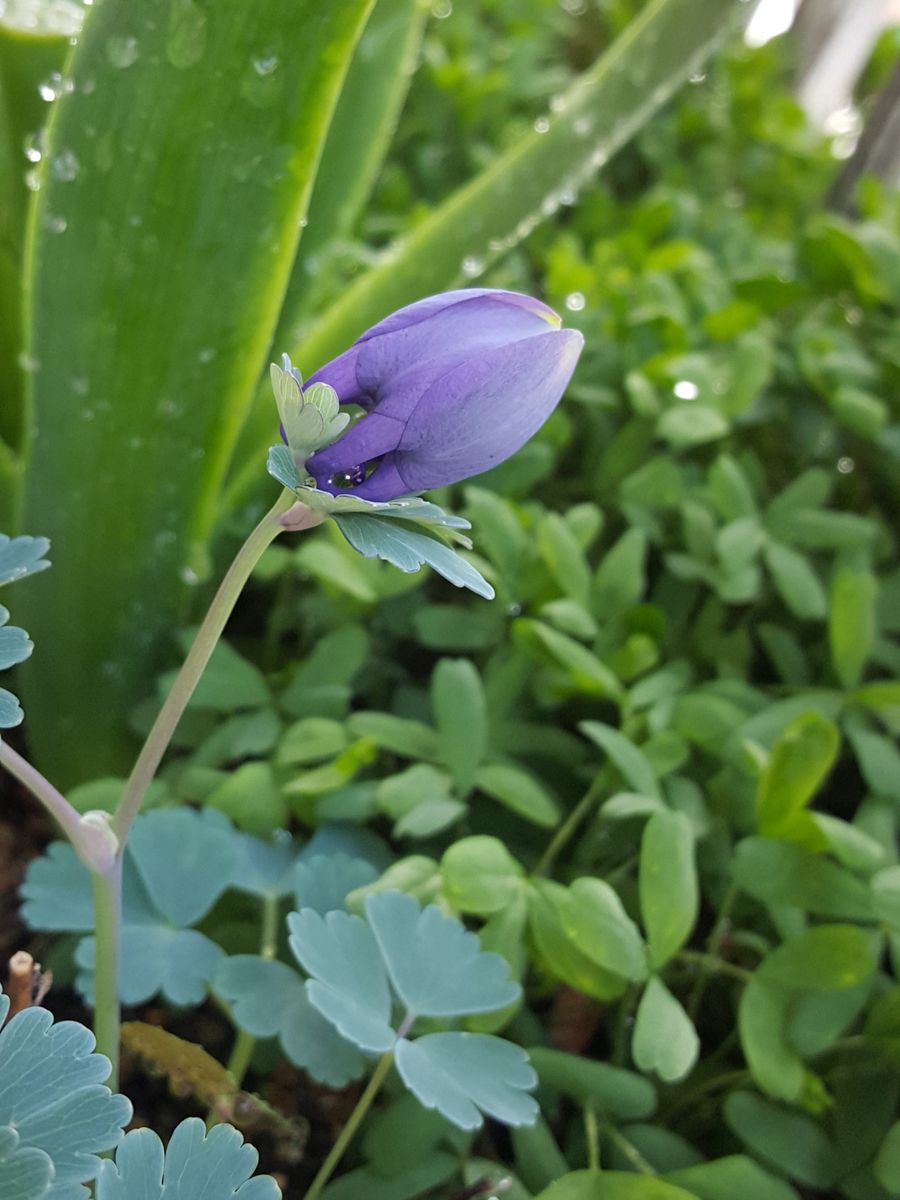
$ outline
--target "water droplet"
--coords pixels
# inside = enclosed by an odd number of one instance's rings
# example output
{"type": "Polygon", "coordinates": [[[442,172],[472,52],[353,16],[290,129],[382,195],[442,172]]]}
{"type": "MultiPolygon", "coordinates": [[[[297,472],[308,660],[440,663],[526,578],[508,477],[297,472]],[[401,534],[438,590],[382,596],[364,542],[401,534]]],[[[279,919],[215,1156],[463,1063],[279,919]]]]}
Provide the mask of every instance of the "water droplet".
{"type": "Polygon", "coordinates": [[[23,352],[18,357],[18,365],[25,373],[33,373],[40,369],[40,360],[23,352]]]}
{"type": "Polygon", "coordinates": [[[676,397],[682,400],[693,400],[697,398],[699,394],[699,388],[694,382],[687,380],[680,380],[673,386],[673,391],[676,397]]]}
{"type": "Polygon", "coordinates": [[[197,356],[199,364],[207,364],[213,360],[216,356],[216,352],[214,348],[210,347],[205,347],[199,351],[197,356]]]}
{"type": "Polygon", "coordinates": [[[71,378],[70,385],[72,390],[76,395],[83,396],[87,396],[89,389],[89,382],[85,377],[79,376],[71,378]]]}
{"type": "Polygon", "coordinates": [[[111,65],[116,68],[123,69],[130,67],[139,58],[139,45],[138,40],[135,36],[117,35],[109,38],[106,44],[106,56],[111,65]]]}
{"type": "Polygon", "coordinates": [[[505,247],[505,239],[499,239],[495,238],[488,241],[488,249],[493,253],[501,252],[505,247]]]}
{"type": "Polygon", "coordinates": [[[261,76],[266,76],[271,74],[279,67],[279,58],[274,53],[253,58],[253,67],[257,74],[261,76]]]}
{"type": "Polygon", "coordinates": [[[559,200],[561,205],[569,207],[575,205],[577,198],[575,190],[571,188],[563,188],[559,194],[559,200]]]}
{"type": "Polygon", "coordinates": [[[96,90],[96,81],[92,78],[87,78],[80,86],[81,90],[84,95],[90,95],[96,90]]]}
{"type": "Polygon", "coordinates": [[[573,16],[580,16],[584,14],[586,10],[586,5],[584,0],[561,0],[561,6],[564,11],[573,16]]]}
{"type": "Polygon", "coordinates": [[[24,141],[23,148],[26,159],[31,163],[39,163],[43,155],[43,131],[37,131],[27,135],[24,141]]]}
{"type": "Polygon", "coordinates": [[[565,299],[565,305],[568,310],[575,312],[582,311],[585,306],[585,298],[583,294],[579,292],[571,292],[565,299]]]}
{"type": "Polygon", "coordinates": [[[64,149],[51,161],[51,169],[54,177],[62,182],[70,182],[76,179],[80,170],[80,164],[74,153],[69,149],[64,149]]]}
{"type": "Polygon", "coordinates": [[[298,225],[299,228],[303,229],[307,227],[309,223],[308,218],[304,217],[299,220],[298,225]]]}
{"type": "Polygon", "coordinates": [[[63,95],[71,93],[74,89],[73,81],[62,76],[60,72],[54,71],[38,86],[39,96],[46,102],[51,102],[63,95]]]}
{"type": "Polygon", "coordinates": [[[24,174],[24,181],[28,189],[33,192],[37,192],[40,187],[40,176],[37,168],[33,167],[24,174]]]}
{"type": "Polygon", "coordinates": [[[433,17],[439,20],[447,19],[451,16],[453,9],[451,0],[432,0],[431,10],[433,17]]]}
{"type": "Polygon", "coordinates": [[[189,586],[195,586],[199,584],[200,580],[199,576],[190,566],[183,566],[179,572],[179,577],[182,582],[189,586]]]}
{"type": "Polygon", "coordinates": [[[707,79],[706,73],[702,71],[698,71],[689,77],[689,83],[695,85],[703,83],[707,79]]]}
{"type": "Polygon", "coordinates": [[[592,125],[591,119],[587,116],[580,116],[573,122],[573,129],[576,135],[580,137],[586,137],[591,133],[592,125]]]}
{"type": "Polygon", "coordinates": [[[549,107],[552,113],[557,114],[564,112],[567,106],[567,97],[563,94],[557,94],[551,98],[549,107]]]}
{"type": "Polygon", "coordinates": [[[476,277],[482,273],[484,269],[484,265],[482,261],[474,256],[467,256],[462,260],[461,267],[461,271],[464,276],[468,278],[472,278],[476,277]]]}
{"type": "Polygon", "coordinates": [[[559,207],[559,198],[554,192],[543,199],[540,208],[541,215],[545,217],[549,217],[556,213],[559,207]]]}
{"type": "Polygon", "coordinates": [[[166,47],[166,57],[170,65],[178,69],[186,69],[200,61],[205,53],[207,33],[207,15],[194,0],[173,0],[169,24],[169,36],[166,47]]]}
{"type": "Polygon", "coordinates": [[[844,311],[844,320],[850,325],[855,327],[862,324],[864,316],[863,310],[857,306],[849,306],[844,311]]]}
{"type": "Polygon", "coordinates": [[[533,127],[536,133],[541,134],[546,133],[550,127],[550,123],[547,117],[542,116],[536,119],[533,127]]]}
{"type": "Polygon", "coordinates": [[[837,464],[837,469],[840,474],[850,474],[855,468],[855,461],[849,457],[845,456],[838,459],[837,464]]]}
{"type": "Polygon", "coordinates": [[[46,213],[44,217],[44,224],[51,232],[58,233],[66,232],[67,227],[67,219],[57,214],[46,213]]]}
{"type": "Polygon", "coordinates": [[[341,490],[353,488],[363,483],[366,478],[366,468],[365,464],[359,464],[344,472],[340,472],[331,477],[329,481],[330,485],[341,490]]]}

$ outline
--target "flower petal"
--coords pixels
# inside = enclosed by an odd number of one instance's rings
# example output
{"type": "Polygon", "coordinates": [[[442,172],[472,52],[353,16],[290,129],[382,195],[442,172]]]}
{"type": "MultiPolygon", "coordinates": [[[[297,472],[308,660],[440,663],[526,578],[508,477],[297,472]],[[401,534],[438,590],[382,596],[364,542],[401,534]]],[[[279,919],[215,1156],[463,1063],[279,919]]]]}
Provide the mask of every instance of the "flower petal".
{"type": "MultiPolygon", "coordinates": [[[[316,479],[318,488],[335,493],[345,489],[331,487],[330,478],[340,473],[350,473],[356,467],[388,453],[396,448],[405,430],[405,423],[383,416],[379,413],[370,413],[362,418],[335,443],[311,456],[307,463],[307,468],[316,479]]],[[[363,495],[359,488],[353,488],[354,495],[363,495]]]]}
{"type": "Polygon", "coordinates": [[[583,336],[576,330],[554,330],[480,354],[456,367],[433,383],[422,397],[411,416],[395,456],[397,469],[412,491],[424,490],[446,485],[487,470],[514,453],[539,429],[557,404],[573,372],[583,344],[583,336]]]}

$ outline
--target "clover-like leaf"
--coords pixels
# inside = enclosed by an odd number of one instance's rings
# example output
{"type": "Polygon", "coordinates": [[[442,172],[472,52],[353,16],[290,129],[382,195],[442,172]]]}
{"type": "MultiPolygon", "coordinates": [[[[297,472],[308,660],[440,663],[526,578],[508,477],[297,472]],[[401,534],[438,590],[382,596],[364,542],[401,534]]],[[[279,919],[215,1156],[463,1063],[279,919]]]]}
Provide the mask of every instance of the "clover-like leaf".
{"type": "Polygon", "coordinates": [[[232,1018],[239,1027],[255,1037],[277,1036],[289,1060],[306,1071],[314,1080],[335,1088],[342,1087],[362,1074],[366,1062],[356,1046],[342,1038],[335,1028],[310,1004],[301,975],[285,964],[250,955],[238,955],[223,960],[218,966],[213,981],[214,991],[230,1005],[232,1018]]]}
{"type": "Polygon", "coordinates": [[[368,1052],[385,1052],[393,1046],[396,1037],[390,1024],[391,998],[387,976],[378,946],[371,930],[361,919],[343,912],[333,911],[323,917],[311,908],[288,916],[291,949],[311,978],[306,985],[308,997],[315,1008],[333,1024],[343,1036],[368,1052]]]}
{"type": "MultiPolygon", "coordinates": [[[[94,1052],[94,1038],[89,1030],[74,1021],[55,1022],[47,1010],[37,1007],[21,1011],[0,1030],[0,1185],[17,1180],[32,1191],[0,1191],[4,1199],[29,1200],[31,1195],[49,1200],[81,1200],[86,1195],[80,1184],[95,1178],[100,1164],[97,1155],[117,1145],[132,1108],[126,1097],[112,1094],[103,1082],[110,1073],[110,1060],[94,1052]],[[48,1178],[42,1155],[52,1164],[48,1178]],[[50,1189],[38,1190],[42,1176],[50,1189]]],[[[0,1025],[9,1012],[9,998],[0,995],[0,1025]]]]}
{"type": "Polygon", "coordinates": [[[366,917],[373,931],[395,990],[409,1011],[423,1016],[449,1016],[489,1012],[505,1007],[519,998],[521,988],[509,979],[509,965],[500,955],[483,952],[478,937],[465,929],[459,921],[443,914],[434,905],[422,909],[412,897],[399,892],[392,891],[368,896],[365,903],[366,917]]]}
{"type": "Polygon", "coordinates": [[[321,915],[344,907],[346,898],[350,892],[374,882],[379,873],[369,861],[342,853],[313,855],[298,861],[292,873],[291,882],[298,908],[311,908],[321,915]]]}
{"type": "Polygon", "coordinates": [[[45,1200],[51,1187],[54,1171],[52,1162],[47,1154],[37,1148],[21,1145],[17,1131],[8,1127],[0,1127],[0,1199],[5,1200],[45,1200]]]}
{"type": "Polygon", "coordinates": [[[51,564],[42,557],[47,551],[50,544],[48,539],[44,537],[21,536],[13,538],[0,533],[0,586],[20,579],[48,568],[51,564]]]}
{"type": "Polygon", "coordinates": [[[97,1186],[97,1200],[201,1200],[280,1200],[281,1192],[270,1176],[251,1177],[258,1161],[258,1153],[233,1127],[221,1123],[206,1133],[203,1121],[189,1117],[176,1128],[165,1151],[158,1136],[149,1129],[134,1130],[125,1136],[117,1152],[115,1162],[104,1162],[97,1186]]]}
{"type": "Polygon", "coordinates": [[[532,1125],[538,1114],[538,1105],[529,1092],[538,1082],[524,1049],[500,1038],[481,1034],[450,1032],[425,1035],[414,1042],[403,1039],[397,1045],[395,1059],[401,1078],[424,1106],[437,1111],[462,1129],[478,1129],[483,1123],[482,1112],[511,1125],[532,1125]]]}

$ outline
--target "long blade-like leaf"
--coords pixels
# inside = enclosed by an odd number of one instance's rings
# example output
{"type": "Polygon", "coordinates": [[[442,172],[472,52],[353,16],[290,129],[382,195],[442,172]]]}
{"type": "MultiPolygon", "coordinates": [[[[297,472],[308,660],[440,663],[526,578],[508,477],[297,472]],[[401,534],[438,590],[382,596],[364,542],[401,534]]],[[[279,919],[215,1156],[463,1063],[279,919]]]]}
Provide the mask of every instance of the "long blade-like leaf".
{"type": "Polygon", "coordinates": [[[190,554],[211,522],[222,472],[269,346],[289,276],[315,170],[341,81],[372,0],[260,0],[211,4],[197,0],[100,0],[91,11],[69,69],[75,90],[58,101],[50,123],[41,187],[31,225],[29,269],[32,429],[25,499],[27,528],[50,535],[54,546],[53,587],[32,587],[29,621],[39,650],[27,680],[30,731],[40,759],[64,781],[123,769],[128,711],[150,688],[167,635],[183,603],[178,573],[200,568],[190,554]]]}
{"type": "MultiPolygon", "coordinates": [[[[367,327],[402,305],[450,286],[463,277],[472,279],[566,203],[571,203],[609,157],[636,133],[684,80],[693,74],[735,22],[742,8],[741,0],[653,0],[594,67],[573,84],[552,113],[536,122],[533,130],[419,224],[401,243],[390,248],[381,262],[354,283],[304,335],[293,356],[307,375],[342,351],[367,327]]],[[[231,501],[253,483],[245,464],[256,459],[271,438],[272,421],[258,404],[243,438],[228,494],[231,501]]]]}

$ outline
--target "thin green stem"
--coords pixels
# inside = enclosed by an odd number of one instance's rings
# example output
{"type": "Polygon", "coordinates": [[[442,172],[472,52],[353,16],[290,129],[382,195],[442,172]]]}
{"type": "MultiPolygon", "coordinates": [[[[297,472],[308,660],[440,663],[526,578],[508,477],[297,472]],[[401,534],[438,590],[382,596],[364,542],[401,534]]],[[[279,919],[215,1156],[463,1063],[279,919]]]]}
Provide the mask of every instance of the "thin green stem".
{"type": "Polygon", "coordinates": [[[592,1104],[588,1103],[583,1108],[583,1116],[587,1150],[588,1170],[598,1171],[600,1167],[599,1138],[597,1116],[592,1104]]]}
{"type": "MultiPolygon", "coordinates": [[[[720,948],[730,918],[731,910],[737,897],[736,885],[730,884],[724,896],[716,919],[706,944],[706,955],[717,960],[720,948]]],[[[696,1017],[711,974],[708,967],[704,964],[699,971],[690,995],[687,1006],[687,1013],[693,1022],[696,1017]]]]}
{"type": "Polygon", "coordinates": [[[57,789],[30,763],[20,755],[5,741],[0,740],[0,764],[24,786],[44,807],[57,822],[67,837],[74,843],[78,842],[80,830],[80,815],[57,789]]]}
{"type": "Polygon", "coordinates": [[[697,965],[711,973],[725,974],[746,984],[752,977],[752,972],[731,963],[719,957],[702,952],[683,950],[676,955],[677,959],[683,962],[697,965]]]}
{"type": "MultiPolygon", "coordinates": [[[[281,519],[296,502],[296,497],[286,488],[276,503],[251,533],[230,566],[206,614],[193,643],[136,761],[113,819],[113,829],[123,845],[172,737],[242,590],[263,552],[285,527],[281,519]]],[[[291,521],[290,528],[295,530],[321,523],[320,515],[307,510],[308,520],[291,521]]]]}
{"type": "Polygon", "coordinates": [[[305,1195],[305,1200],[317,1200],[339,1162],[380,1089],[390,1069],[393,1059],[393,1051],[388,1051],[379,1061],[366,1087],[338,1138],[305,1195]]]}
{"type": "Polygon", "coordinates": [[[605,1131],[610,1140],[622,1153],[631,1164],[639,1173],[647,1175],[655,1175],[656,1171],[627,1137],[611,1123],[606,1123],[605,1131]]]}
{"type": "Polygon", "coordinates": [[[533,872],[535,876],[548,875],[558,856],[575,832],[601,794],[602,786],[598,776],[585,794],[576,805],[551,840],[533,872]]]}
{"type": "Polygon", "coordinates": [[[119,1073],[120,1011],[118,988],[118,970],[120,947],[121,893],[122,868],[121,857],[117,856],[110,870],[106,874],[92,873],[96,947],[94,1026],[97,1051],[110,1059],[111,1071],[107,1083],[112,1091],[118,1090],[119,1073]]]}

